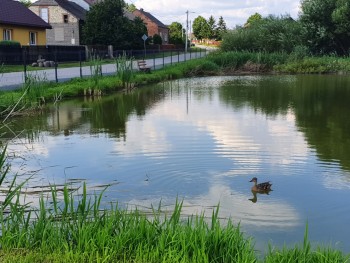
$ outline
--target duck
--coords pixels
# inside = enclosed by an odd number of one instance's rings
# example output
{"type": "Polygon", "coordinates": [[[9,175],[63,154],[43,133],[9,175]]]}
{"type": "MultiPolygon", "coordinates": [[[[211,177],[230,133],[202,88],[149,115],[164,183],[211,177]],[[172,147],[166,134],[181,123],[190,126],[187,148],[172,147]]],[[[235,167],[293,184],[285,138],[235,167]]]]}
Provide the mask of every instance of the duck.
{"type": "Polygon", "coordinates": [[[250,189],[254,192],[258,192],[265,193],[273,190],[271,189],[272,183],[271,185],[270,181],[265,182],[257,184],[258,179],[255,177],[253,178],[249,181],[254,183],[254,184],[252,188],[250,189]]]}

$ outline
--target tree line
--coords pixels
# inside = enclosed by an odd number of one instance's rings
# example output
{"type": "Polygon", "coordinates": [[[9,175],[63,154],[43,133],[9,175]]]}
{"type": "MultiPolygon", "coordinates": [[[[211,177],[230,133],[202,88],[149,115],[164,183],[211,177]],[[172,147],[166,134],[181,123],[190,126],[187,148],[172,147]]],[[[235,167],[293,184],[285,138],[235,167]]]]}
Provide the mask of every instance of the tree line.
{"type": "Polygon", "coordinates": [[[221,46],[224,51],[236,50],[243,51],[287,52],[302,56],[331,54],[338,55],[348,55],[350,48],[350,5],[348,0],[301,0],[301,10],[298,19],[294,19],[287,15],[275,16],[271,15],[264,17],[257,13],[248,18],[247,23],[243,26],[239,26],[225,35],[221,46]]]}

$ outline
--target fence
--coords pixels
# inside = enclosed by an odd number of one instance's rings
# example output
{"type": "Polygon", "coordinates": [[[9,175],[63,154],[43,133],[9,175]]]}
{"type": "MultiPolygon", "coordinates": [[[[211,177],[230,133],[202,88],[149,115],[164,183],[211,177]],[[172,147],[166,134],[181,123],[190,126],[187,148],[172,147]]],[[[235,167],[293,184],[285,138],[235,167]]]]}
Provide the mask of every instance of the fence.
{"type": "MultiPolygon", "coordinates": [[[[0,87],[2,90],[7,89],[13,89],[19,86],[25,82],[29,74],[34,75],[46,80],[55,82],[64,81],[74,78],[79,78],[88,77],[94,75],[91,69],[95,66],[96,60],[91,62],[87,59],[86,53],[81,50],[75,51],[61,51],[53,49],[53,51],[41,54],[41,50],[48,51],[43,49],[38,48],[36,52],[32,52],[32,54],[40,54],[42,59],[46,59],[50,60],[53,58],[52,64],[48,62],[47,66],[54,66],[54,68],[43,68],[33,67],[31,62],[35,55],[31,58],[28,54],[22,56],[23,72],[18,72],[4,73],[0,74],[0,87]],[[69,64],[62,65],[60,61],[64,58],[69,56],[79,63],[69,64]]],[[[106,75],[115,74],[117,71],[115,59],[125,54],[134,61],[133,68],[138,71],[136,59],[146,60],[147,66],[154,70],[177,63],[206,56],[208,51],[204,49],[189,49],[187,53],[182,50],[158,50],[154,49],[138,50],[115,50],[109,53],[105,50],[99,50],[92,48],[89,55],[94,56],[94,58],[98,57],[98,62],[101,66],[101,74],[106,75]],[[108,60],[99,60],[107,56],[108,60]]],[[[39,66],[45,66],[44,62],[39,66]]],[[[6,64],[2,66],[6,69],[6,64]]]]}

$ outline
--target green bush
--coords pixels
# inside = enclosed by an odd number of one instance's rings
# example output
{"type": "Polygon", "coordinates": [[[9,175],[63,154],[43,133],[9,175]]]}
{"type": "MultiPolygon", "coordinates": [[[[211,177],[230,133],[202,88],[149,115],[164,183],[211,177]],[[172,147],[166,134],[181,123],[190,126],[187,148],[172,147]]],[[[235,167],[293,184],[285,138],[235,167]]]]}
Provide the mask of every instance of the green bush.
{"type": "Polygon", "coordinates": [[[3,40],[4,41],[0,41],[0,46],[16,46],[20,47],[21,46],[19,42],[15,41],[3,40]]]}

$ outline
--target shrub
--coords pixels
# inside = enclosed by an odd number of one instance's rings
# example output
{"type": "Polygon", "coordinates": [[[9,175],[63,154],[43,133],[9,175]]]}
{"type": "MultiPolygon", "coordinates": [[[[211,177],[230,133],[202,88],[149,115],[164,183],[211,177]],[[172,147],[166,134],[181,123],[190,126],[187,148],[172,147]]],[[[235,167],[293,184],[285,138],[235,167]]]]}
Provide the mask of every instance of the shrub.
{"type": "Polygon", "coordinates": [[[0,41],[0,46],[14,46],[19,47],[21,46],[19,42],[15,41],[3,40],[4,41],[0,41]]]}

